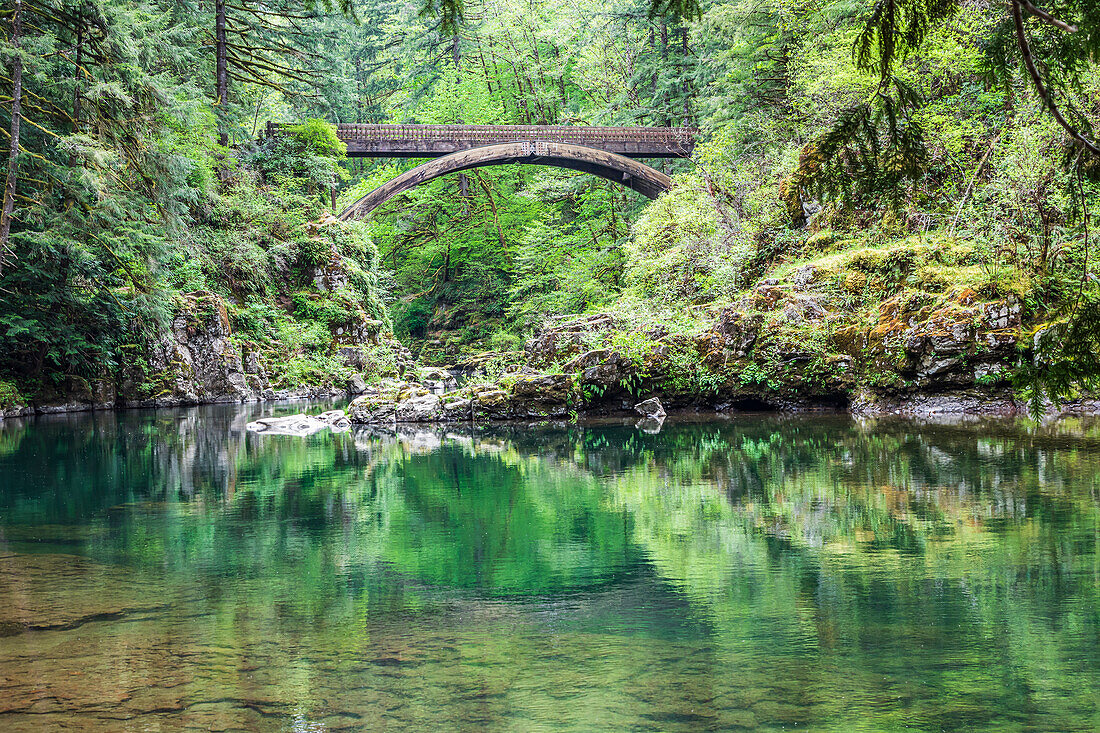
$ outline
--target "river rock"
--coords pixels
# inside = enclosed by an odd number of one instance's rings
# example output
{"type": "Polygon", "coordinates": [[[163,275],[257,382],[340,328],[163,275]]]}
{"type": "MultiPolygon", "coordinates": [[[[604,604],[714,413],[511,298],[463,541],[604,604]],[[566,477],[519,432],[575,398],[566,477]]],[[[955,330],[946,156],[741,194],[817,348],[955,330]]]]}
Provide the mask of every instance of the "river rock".
{"type": "Polygon", "coordinates": [[[457,380],[453,374],[446,369],[439,367],[422,367],[418,372],[418,381],[427,389],[434,394],[439,395],[452,391],[458,388],[457,380]]]}
{"type": "Polygon", "coordinates": [[[348,379],[347,388],[349,395],[359,395],[366,391],[368,385],[361,375],[355,374],[348,379]]]}
{"type": "Polygon", "coordinates": [[[334,429],[345,429],[350,427],[350,421],[344,410],[333,410],[324,412],[317,416],[317,419],[327,424],[334,429]]]}
{"type": "Polygon", "coordinates": [[[654,419],[663,419],[667,414],[661,402],[656,396],[638,403],[633,406],[634,411],[645,418],[654,419]]]}
{"type": "Polygon", "coordinates": [[[490,420],[501,419],[509,419],[512,415],[510,396],[508,392],[494,385],[475,385],[469,389],[471,397],[471,413],[474,419],[490,420]]]}
{"type": "Polygon", "coordinates": [[[364,425],[393,424],[395,417],[397,400],[395,394],[380,391],[369,392],[353,400],[349,406],[349,413],[351,422],[364,425]]]}
{"type": "Polygon", "coordinates": [[[490,373],[499,372],[520,372],[524,367],[525,352],[521,351],[509,351],[503,352],[487,351],[468,356],[452,365],[448,370],[452,375],[460,375],[466,380],[486,378],[490,373]]]}
{"type": "Polygon", "coordinates": [[[443,416],[440,396],[429,393],[415,396],[397,403],[395,407],[395,421],[400,422],[428,422],[439,421],[443,416]]]}

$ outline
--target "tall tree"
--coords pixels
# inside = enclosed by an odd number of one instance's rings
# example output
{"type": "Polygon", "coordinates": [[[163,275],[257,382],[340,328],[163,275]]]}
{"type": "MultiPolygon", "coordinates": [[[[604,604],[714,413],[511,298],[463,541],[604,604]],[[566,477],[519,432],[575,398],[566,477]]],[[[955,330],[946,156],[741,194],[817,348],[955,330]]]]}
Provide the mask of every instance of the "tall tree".
{"type": "Polygon", "coordinates": [[[22,116],[22,88],[23,62],[21,54],[22,24],[22,0],[14,0],[12,14],[11,49],[11,66],[12,94],[9,154],[6,180],[2,208],[0,212],[0,269],[2,269],[5,257],[10,253],[9,241],[18,177],[20,138],[20,128],[22,116]]]}

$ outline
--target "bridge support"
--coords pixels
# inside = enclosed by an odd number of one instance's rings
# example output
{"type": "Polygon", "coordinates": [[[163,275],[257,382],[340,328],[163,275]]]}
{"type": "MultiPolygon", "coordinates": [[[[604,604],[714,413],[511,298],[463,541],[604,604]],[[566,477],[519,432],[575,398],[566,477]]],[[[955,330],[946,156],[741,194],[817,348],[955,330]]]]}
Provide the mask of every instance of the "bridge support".
{"type": "Polygon", "coordinates": [[[546,165],[584,171],[624,185],[650,198],[655,198],[672,185],[669,176],[649,166],[618,154],[587,147],[563,143],[536,141],[524,141],[490,145],[464,150],[425,162],[380,186],[345,209],[338,218],[345,221],[362,217],[389,199],[422,183],[444,175],[484,166],[511,164],[546,165]]]}

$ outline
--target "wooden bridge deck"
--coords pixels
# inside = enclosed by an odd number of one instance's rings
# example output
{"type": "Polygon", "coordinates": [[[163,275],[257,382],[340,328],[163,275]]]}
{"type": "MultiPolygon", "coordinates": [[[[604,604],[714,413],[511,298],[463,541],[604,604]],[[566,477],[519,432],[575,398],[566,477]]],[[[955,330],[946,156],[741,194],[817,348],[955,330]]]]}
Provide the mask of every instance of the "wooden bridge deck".
{"type": "MultiPolygon", "coordinates": [[[[425,125],[337,124],[337,135],[346,143],[348,157],[434,158],[473,148],[508,143],[528,143],[531,147],[530,155],[542,155],[540,148],[549,143],[565,143],[613,153],[631,158],[677,158],[690,156],[694,147],[697,130],[679,127],[636,127],[481,125],[425,125]]],[[[269,134],[278,128],[274,125],[269,125],[269,134]]]]}

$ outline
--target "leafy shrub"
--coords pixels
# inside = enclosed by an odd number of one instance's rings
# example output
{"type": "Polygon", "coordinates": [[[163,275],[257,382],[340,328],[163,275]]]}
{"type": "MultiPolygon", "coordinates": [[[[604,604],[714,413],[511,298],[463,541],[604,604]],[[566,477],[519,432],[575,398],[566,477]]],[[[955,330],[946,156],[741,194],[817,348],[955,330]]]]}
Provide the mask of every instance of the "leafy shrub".
{"type": "Polygon", "coordinates": [[[0,409],[6,409],[26,404],[26,400],[15,383],[7,380],[0,380],[0,409]]]}
{"type": "Polygon", "coordinates": [[[395,333],[401,336],[423,336],[426,329],[433,310],[429,301],[424,298],[417,298],[410,301],[395,303],[393,310],[393,320],[395,333]]]}
{"type": "Polygon", "coordinates": [[[521,349],[524,344],[524,340],[516,334],[506,331],[495,331],[489,338],[489,347],[494,351],[515,351],[521,349]]]}

